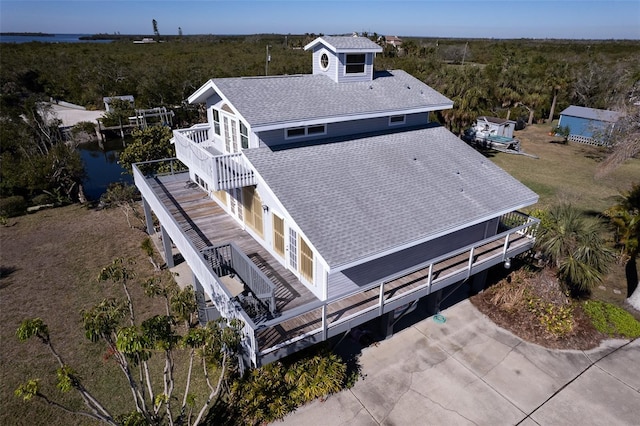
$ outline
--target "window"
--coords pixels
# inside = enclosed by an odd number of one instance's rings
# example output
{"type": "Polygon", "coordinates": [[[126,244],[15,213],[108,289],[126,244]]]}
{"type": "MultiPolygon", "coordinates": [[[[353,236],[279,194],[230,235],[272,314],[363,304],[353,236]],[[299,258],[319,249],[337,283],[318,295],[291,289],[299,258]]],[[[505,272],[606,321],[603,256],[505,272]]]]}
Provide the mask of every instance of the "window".
{"type": "Polygon", "coordinates": [[[289,227],[289,263],[291,268],[297,271],[298,266],[297,259],[297,234],[295,230],[289,227]]]}
{"type": "Polygon", "coordinates": [[[219,112],[219,111],[214,109],[213,112],[214,131],[216,135],[221,135],[220,125],[219,112]]]}
{"type": "Polygon", "coordinates": [[[311,126],[307,127],[307,134],[310,135],[322,134],[326,133],[326,126],[324,125],[318,125],[316,126],[311,126]]]}
{"type": "Polygon", "coordinates": [[[309,281],[313,283],[313,253],[311,249],[304,239],[300,237],[300,271],[301,275],[309,281]]]}
{"type": "Polygon", "coordinates": [[[247,149],[249,147],[248,136],[248,130],[247,128],[241,120],[240,122],[240,127],[241,145],[243,149],[247,149]]]}
{"type": "Polygon", "coordinates": [[[326,134],[326,127],[325,123],[320,125],[316,125],[286,129],[286,135],[285,139],[289,139],[302,137],[309,136],[321,135],[326,134]]]}
{"type": "Polygon", "coordinates": [[[280,256],[284,257],[285,249],[284,221],[284,219],[279,217],[274,214],[273,217],[273,245],[274,249],[280,256]]]}
{"type": "Polygon", "coordinates": [[[321,69],[325,71],[328,69],[329,65],[329,58],[327,54],[328,53],[322,53],[322,55],[320,57],[320,63],[321,69]]]}
{"type": "Polygon", "coordinates": [[[346,74],[360,74],[365,72],[365,68],[366,56],[365,54],[346,54],[346,74]]]}
{"type": "Polygon", "coordinates": [[[395,116],[390,116],[389,119],[389,124],[390,126],[394,125],[398,125],[403,124],[406,122],[406,116],[404,115],[397,115],[395,116]]]}
{"type": "Polygon", "coordinates": [[[244,187],[242,190],[242,202],[244,213],[244,222],[262,237],[263,235],[263,216],[262,203],[260,198],[254,187],[244,187]]]}

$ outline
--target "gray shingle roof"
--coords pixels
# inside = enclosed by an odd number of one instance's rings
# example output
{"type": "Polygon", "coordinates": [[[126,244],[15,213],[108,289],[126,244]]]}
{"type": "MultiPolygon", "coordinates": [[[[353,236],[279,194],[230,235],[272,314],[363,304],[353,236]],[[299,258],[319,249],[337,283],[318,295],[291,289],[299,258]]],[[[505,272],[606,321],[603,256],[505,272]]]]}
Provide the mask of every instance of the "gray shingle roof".
{"type": "Polygon", "coordinates": [[[382,51],[382,48],[376,43],[365,37],[341,36],[322,36],[307,45],[307,47],[314,45],[323,41],[337,50],[335,51],[354,50],[371,50],[382,51]]]}
{"type": "Polygon", "coordinates": [[[423,241],[453,229],[535,203],[537,195],[442,127],[427,128],[291,149],[272,151],[267,147],[245,150],[245,154],[313,245],[332,268],[343,266],[419,240],[423,241]]]}
{"type": "Polygon", "coordinates": [[[406,72],[399,70],[376,73],[374,80],[369,82],[353,82],[340,84],[323,75],[306,75],[215,79],[211,80],[221,92],[243,116],[252,127],[292,123],[314,119],[332,119],[338,117],[387,112],[392,113],[441,105],[441,109],[453,106],[453,102],[406,72]]]}
{"type": "Polygon", "coordinates": [[[583,118],[613,123],[617,122],[622,115],[621,113],[614,111],[597,109],[577,106],[572,105],[567,108],[561,112],[561,115],[583,118]]]}

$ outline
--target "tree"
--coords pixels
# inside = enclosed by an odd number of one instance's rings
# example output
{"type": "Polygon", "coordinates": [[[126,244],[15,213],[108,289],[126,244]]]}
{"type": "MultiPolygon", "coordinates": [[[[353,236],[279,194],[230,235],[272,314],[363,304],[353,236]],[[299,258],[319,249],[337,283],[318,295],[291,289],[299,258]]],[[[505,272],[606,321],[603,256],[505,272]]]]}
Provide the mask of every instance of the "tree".
{"type": "Polygon", "coordinates": [[[60,354],[56,351],[51,341],[48,328],[44,322],[38,318],[23,321],[16,332],[17,336],[20,341],[25,341],[33,337],[35,337],[48,348],[51,353],[58,363],[59,367],[57,371],[58,383],[58,388],[63,392],[67,392],[74,388],[81,396],[89,412],[75,410],[51,399],[40,392],[38,380],[32,379],[18,387],[15,391],[15,395],[28,401],[35,397],[39,398],[48,404],[59,408],[67,412],[81,415],[113,425],[117,425],[114,418],[104,406],[94,398],[92,394],[83,386],[79,377],[71,368],[67,366],[60,354]]]}
{"type": "Polygon", "coordinates": [[[621,247],[622,253],[625,258],[625,268],[627,283],[627,297],[631,297],[634,291],[638,291],[638,273],[636,267],[636,260],[640,252],[640,184],[636,182],[629,191],[621,194],[618,199],[618,203],[605,211],[605,214],[609,219],[615,230],[615,238],[618,246],[621,247]]]}
{"type": "Polygon", "coordinates": [[[159,40],[160,35],[159,34],[157,21],[154,19],[152,20],[153,32],[156,39],[156,41],[160,41],[159,40]]]}
{"type": "Polygon", "coordinates": [[[105,113],[102,122],[104,126],[108,127],[119,126],[121,127],[125,124],[129,124],[129,118],[135,114],[135,110],[129,101],[115,97],[111,99],[109,111],[105,113]]]}
{"type": "Polygon", "coordinates": [[[3,111],[0,151],[2,166],[0,170],[0,187],[3,196],[15,195],[32,196],[47,193],[60,202],[86,201],[82,185],[85,175],[84,166],[80,155],[72,145],[64,142],[59,126],[61,122],[53,113],[50,106],[36,97],[30,97],[10,116],[5,116],[3,111]],[[19,114],[16,118],[13,114],[19,114]]]}
{"type": "MultiPolygon", "coordinates": [[[[141,221],[143,220],[137,208],[137,203],[141,198],[136,186],[117,182],[109,185],[106,191],[100,198],[101,205],[108,207],[116,206],[122,211],[126,218],[129,227],[133,229],[135,228],[131,221],[131,216],[141,221]]],[[[144,221],[140,224],[144,225],[144,221]]]]}
{"type": "Polygon", "coordinates": [[[609,154],[598,166],[596,173],[596,177],[600,177],[605,176],[613,171],[626,161],[634,157],[640,153],[640,106],[636,105],[630,105],[621,107],[622,116],[615,125],[611,134],[605,139],[612,148],[609,154]]]}
{"type": "Polygon", "coordinates": [[[203,327],[191,324],[191,316],[196,310],[195,296],[191,286],[181,290],[172,279],[165,283],[157,278],[144,284],[147,296],[163,296],[166,313],[153,315],[140,322],[137,318],[129,288],[136,277],[130,263],[122,259],[116,259],[101,271],[98,281],[121,286],[126,296],[125,300],[105,299],[92,308],[82,312],[83,322],[86,337],[94,343],[101,342],[106,346],[105,358],[114,361],[126,378],[136,411],[115,417],[83,386],[81,377],[65,364],[59,353],[53,348],[46,324],[39,318],[23,321],[16,334],[22,342],[34,336],[48,347],[59,365],[58,374],[59,381],[58,388],[63,391],[74,389],[81,395],[89,411],[79,411],[61,404],[40,392],[37,379],[30,379],[15,391],[16,395],[28,400],[34,397],[62,409],[111,424],[190,425],[200,424],[227,376],[231,360],[239,348],[242,324],[237,320],[220,319],[203,327]],[[188,351],[187,379],[180,399],[173,373],[175,368],[175,351],[188,351]],[[207,389],[198,398],[193,394],[191,386],[196,358],[201,363],[201,370],[207,389]],[[149,361],[156,355],[165,359],[160,373],[154,371],[149,361]],[[216,383],[212,382],[210,372],[215,365],[220,372],[216,383]],[[196,400],[200,405],[199,411],[194,411],[196,400]],[[179,327],[178,322],[184,323],[184,327],[179,327]]]}
{"type": "Polygon", "coordinates": [[[587,222],[584,218],[575,208],[568,204],[561,204],[552,207],[547,213],[539,228],[536,240],[536,246],[549,266],[555,268],[558,276],[567,289],[575,295],[588,294],[595,285],[602,281],[602,276],[607,270],[613,258],[613,254],[606,246],[600,234],[599,224],[595,222],[587,222]]]}
{"type": "Polygon", "coordinates": [[[175,151],[170,141],[172,135],[171,128],[164,126],[151,126],[144,129],[137,129],[132,132],[133,140],[123,151],[120,156],[120,164],[132,174],[132,165],[136,163],[175,157],[175,151]]]}

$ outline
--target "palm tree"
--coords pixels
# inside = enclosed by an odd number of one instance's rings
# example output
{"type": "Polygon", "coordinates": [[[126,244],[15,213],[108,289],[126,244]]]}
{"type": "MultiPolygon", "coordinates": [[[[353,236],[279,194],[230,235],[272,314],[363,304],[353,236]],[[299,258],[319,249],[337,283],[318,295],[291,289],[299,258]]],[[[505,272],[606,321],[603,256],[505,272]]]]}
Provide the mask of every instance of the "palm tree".
{"type": "Polygon", "coordinates": [[[588,294],[595,285],[602,281],[602,277],[613,258],[613,254],[604,244],[598,223],[586,221],[582,215],[573,207],[567,204],[561,204],[553,207],[547,212],[547,216],[539,230],[536,245],[550,266],[557,269],[557,275],[566,287],[575,295],[588,294]]]}
{"type": "Polygon", "coordinates": [[[621,195],[617,204],[605,211],[605,215],[610,219],[611,223],[615,228],[615,235],[617,244],[622,248],[622,252],[626,259],[626,264],[625,268],[627,283],[627,297],[630,297],[638,288],[638,276],[636,264],[636,259],[640,252],[640,184],[637,183],[633,185],[631,190],[621,195]]]}

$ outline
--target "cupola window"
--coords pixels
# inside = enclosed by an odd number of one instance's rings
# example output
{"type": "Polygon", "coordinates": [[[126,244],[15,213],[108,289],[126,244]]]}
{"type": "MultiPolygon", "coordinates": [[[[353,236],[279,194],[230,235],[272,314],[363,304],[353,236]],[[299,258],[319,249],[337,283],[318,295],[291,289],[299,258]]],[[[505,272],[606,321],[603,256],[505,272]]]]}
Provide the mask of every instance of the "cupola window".
{"type": "Polygon", "coordinates": [[[329,65],[329,56],[326,54],[328,53],[322,53],[322,55],[320,57],[320,63],[321,69],[325,71],[328,69],[329,65]]]}

